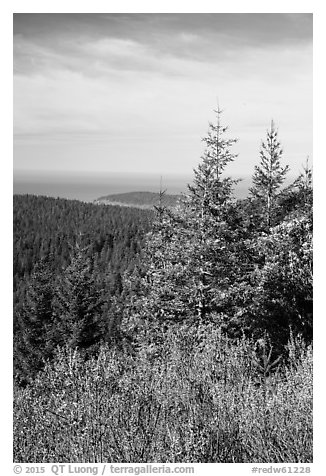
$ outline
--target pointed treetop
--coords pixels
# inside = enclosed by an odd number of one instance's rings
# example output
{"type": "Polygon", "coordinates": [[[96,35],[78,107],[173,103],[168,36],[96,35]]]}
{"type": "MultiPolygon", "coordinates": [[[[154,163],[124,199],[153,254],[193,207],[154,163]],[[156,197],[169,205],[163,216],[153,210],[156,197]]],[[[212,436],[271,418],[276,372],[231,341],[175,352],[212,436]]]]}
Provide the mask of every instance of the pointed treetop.
{"type": "Polygon", "coordinates": [[[231,152],[231,148],[237,141],[237,139],[230,139],[225,137],[225,133],[228,128],[221,123],[221,118],[222,110],[218,105],[218,109],[213,111],[216,113],[216,123],[209,123],[209,129],[207,135],[201,140],[206,143],[206,148],[202,157],[202,161],[194,171],[195,174],[193,184],[188,186],[191,193],[191,197],[197,201],[201,202],[205,206],[209,203],[211,207],[219,206],[232,196],[232,187],[237,181],[230,178],[222,178],[222,175],[227,165],[235,159],[238,155],[231,152]]]}

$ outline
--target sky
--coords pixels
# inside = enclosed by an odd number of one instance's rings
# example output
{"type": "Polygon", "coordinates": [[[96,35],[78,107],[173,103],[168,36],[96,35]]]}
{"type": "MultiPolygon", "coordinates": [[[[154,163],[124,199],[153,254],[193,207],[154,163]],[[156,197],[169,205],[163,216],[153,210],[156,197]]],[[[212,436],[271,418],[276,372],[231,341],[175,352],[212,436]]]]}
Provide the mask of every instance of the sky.
{"type": "Polygon", "coordinates": [[[14,174],[47,173],[67,174],[71,173],[172,174],[190,174],[199,162],[204,150],[202,138],[207,133],[209,121],[214,121],[217,104],[223,109],[222,122],[229,126],[228,135],[239,140],[233,150],[240,155],[228,168],[230,175],[250,176],[259,160],[259,148],[273,118],[284,150],[283,162],[290,165],[291,173],[297,176],[308,155],[312,161],[312,14],[224,14],[220,13],[144,14],[55,14],[16,13],[14,20],[14,174]]]}

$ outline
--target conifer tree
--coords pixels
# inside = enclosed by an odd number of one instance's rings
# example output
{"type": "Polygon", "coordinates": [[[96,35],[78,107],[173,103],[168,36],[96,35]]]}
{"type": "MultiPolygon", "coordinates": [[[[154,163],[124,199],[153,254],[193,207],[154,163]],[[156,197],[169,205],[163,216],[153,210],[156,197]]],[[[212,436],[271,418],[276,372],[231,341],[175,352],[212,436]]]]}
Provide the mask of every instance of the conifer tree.
{"type": "Polygon", "coordinates": [[[239,181],[228,177],[223,177],[224,170],[238,155],[231,153],[231,148],[238,140],[225,137],[228,127],[221,124],[222,109],[215,110],[216,118],[216,123],[209,123],[208,134],[202,139],[206,146],[201,162],[194,171],[194,179],[193,184],[189,185],[189,193],[185,204],[190,211],[189,216],[192,228],[196,231],[197,249],[194,256],[198,273],[198,280],[196,288],[197,300],[197,316],[199,321],[205,320],[205,314],[211,309],[214,298],[212,294],[213,289],[222,291],[227,281],[227,277],[226,254],[227,247],[226,242],[232,241],[230,234],[232,234],[227,222],[228,216],[228,210],[233,198],[233,186],[239,181]]]}
{"type": "Polygon", "coordinates": [[[60,334],[60,344],[84,350],[89,353],[96,349],[103,336],[105,326],[102,320],[102,311],[103,301],[92,271],[92,260],[87,254],[87,248],[81,248],[77,242],[75,248],[72,253],[70,265],[65,269],[61,280],[57,288],[56,305],[56,312],[59,324],[60,334]]]}
{"type": "Polygon", "coordinates": [[[251,335],[258,337],[268,333],[275,350],[283,351],[291,333],[295,335],[300,334],[310,341],[312,332],[312,174],[307,162],[302,173],[291,185],[280,191],[280,187],[284,180],[288,167],[281,168],[280,159],[282,153],[273,124],[268,134],[269,140],[262,153],[265,160],[256,174],[255,195],[263,204],[263,216],[265,220],[265,227],[260,231],[256,224],[248,241],[248,245],[254,266],[247,276],[242,276],[234,291],[237,308],[235,314],[242,325],[251,335]],[[269,233],[260,232],[267,228],[269,233]],[[272,153],[268,156],[266,149],[272,153]]]}
{"type": "Polygon", "coordinates": [[[24,302],[18,311],[16,331],[14,338],[14,364],[16,377],[23,382],[29,381],[42,369],[46,360],[52,358],[54,350],[57,344],[54,308],[55,283],[54,266],[52,258],[48,256],[40,261],[35,267],[27,288],[24,302]]]}
{"type": "Polygon", "coordinates": [[[303,170],[300,175],[296,183],[297,188],[299,193],[298,201],[302,203],[304,209],[308,209],[308,210],[312,207],[313,201],[313,183],[312,170],[309,163],[309,157],[307,157],[305,165],[303,166],[303,170]]]}
{"type": "Polygon", "coordinates": [[[312,214],[313,198],[312,170],[309,164],[309,159],[307,156],[306,162],[302,167],[302,171],[298,177],[294,181],[294,182],[284,189],[282,191],[279,197],[278,208],[277,223],[281,223],[282,220],[292,217],[312,214]]]}
{"type": "MultiPolygon", "coordinates": [[[[236,140],[224,137],[228,127],[221,126],[221,112],[219,108],[216,112],[216,124],[210,123],[208,134],[203,140],[206,146],[202,161],[195,171],[194,183],[189,186],[188,194],[181,199],[175,209],[169,210],[161,206],[157,207],[157,218],[152,231],[148,236],[144,256],[147,266],[146,274],[142,279],[141,293],[132,300],[133,309],[127,311],[130,317],[123,323],[128,326],[133,322],[129,329],[141,328],[150,333],[154,328],[161,333],[170,325],[183,325],[199,327],[213,319],[220,310],[223,297],[228,286],[229,273],[231,268],[228,253],[229,244],[232,239],[232,231],[227,224],[228,206],[233,201],[232,188],[236,181],[222,175],[226,167],[236,156],[230,150],[236,140]]],[[[130,279],[126,287],[135,285],[130,279]]]]}
{"type": "Polygon", "coordinates": [[[271,120],[271,126],[267,133],[266,143],[262,141],[260,153],[260,165],[255,166],[255,172],[252,179],[253,185],[250,189],[251,195],[259,200],[263,207],[263,214],[268,230],[274,223],[274,217],[275,209],[280,188],[289,169],[288,165],[282,167],[280,162],[283,152],[281,145],[278,139],[278,132],[275,128],[274,122],[271,120]]]}
{"type": "Polygon", "coordinates": [[[194,182],[188,186],[190,193],[189,198],[192,204],[205,215],[210,214],[216,215],[217,214],[221,215],[222,210],[232,195],[232,188],[238,181],[227,177],[223,177],[223,173],[227,165],[235,159],[237,154],[231,154],[231,148],[237,141],[237,139],[230,139],[225,137],[228,127],[221,124],[221,116],[223,111],[219,108],[213,112],[216,114],[216,124],[209,123],[209,129],[207,135],[201,140],[206,144],[206,148],[202,157],[202,161],[194,171],[194,182]]]}
{"type": "Polygon", "coordinates": [[[311,341],[312,335],[313,294],[312,225],[310,214],[303,213],[295,214],[284,220],[281,224],[274,227],[269,234],[258,237],[256,244],[257,251],[264,257],[264,264],[256,271],[252,281],[252,296],[243,306],[250,318],[249,325],[254,335],[261,335],[265,330],[269,334],[275,348],[279,348],[286,344],[292,331],[293,335],[300,335],[307,341],[311,341]]]}

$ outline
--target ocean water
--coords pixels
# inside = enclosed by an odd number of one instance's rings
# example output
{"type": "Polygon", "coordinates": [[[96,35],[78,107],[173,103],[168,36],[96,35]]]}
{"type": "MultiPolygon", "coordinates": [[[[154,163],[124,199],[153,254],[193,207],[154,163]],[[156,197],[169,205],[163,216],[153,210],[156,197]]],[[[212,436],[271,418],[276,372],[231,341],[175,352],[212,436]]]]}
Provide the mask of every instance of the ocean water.
{"type": "MultiPolygon", "coordinates": [[[[13,194],[24,194],[43,195],[58,198],[75,199],[87,202],[91,202],[102,196],[113,194],[123,193],[137,191],[159,192],[161,184],[161,177],[157,175],[115,174],[60,174],[56,173],[50,174],[14,172],[13,194]]],[[[192,176],[181,176],[171,175],[162,177],[162,188],[167,190],[167,194],[178,194],[187,190],[187,184],[192,182],[192,176]]],[[[238,198],[243,198],[247,195],[249,184],[248,178],[246,178],[236,187],[235,194],[238,198]]]]}

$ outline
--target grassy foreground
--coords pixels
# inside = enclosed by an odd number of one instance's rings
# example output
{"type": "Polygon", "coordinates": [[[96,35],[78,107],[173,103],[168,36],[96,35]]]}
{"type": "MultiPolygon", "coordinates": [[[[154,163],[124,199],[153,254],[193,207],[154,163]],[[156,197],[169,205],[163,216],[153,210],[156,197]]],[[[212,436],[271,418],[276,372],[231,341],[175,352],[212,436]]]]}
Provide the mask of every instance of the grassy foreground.
{"type": "Polygon", "coordinates": [[[264,341],[255,344],[245,339],[232,343],[215,331],[199,347],[192,339],[170,335],[158,355],[148,349],[139,352],[136,357],[104,347],[96,358],[84,362],[79,353],[68,349],[60,349],[54,363],[48,365],[31,386],[14,390],[14,461],[19,462],[169,462],[228,463],[261,462],[312,462],[312,349],[297,341],[289,344],[289,358],[286,363],[280,362],[271,367],[268,347],[264,341]]]}

